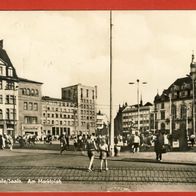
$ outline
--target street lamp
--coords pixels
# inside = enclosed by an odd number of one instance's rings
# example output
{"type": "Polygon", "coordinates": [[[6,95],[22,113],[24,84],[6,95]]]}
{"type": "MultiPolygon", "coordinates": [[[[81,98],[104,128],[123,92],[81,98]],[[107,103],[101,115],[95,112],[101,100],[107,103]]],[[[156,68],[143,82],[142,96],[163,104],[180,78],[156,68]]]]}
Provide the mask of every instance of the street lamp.
{"type": "Polygon", "coordinates": [[[13,95],[13,132],[12,136],[15,143],[16,126],[16,119],[17,121],[16,116],[16,103],[17,105],[16,97],[17,97],[15,93],[18,89],[18,86],[15,86],[13,92],[14,92],[13,95]]]}
{"type": "Polygon", "coordinates": [[[169,133],[172,134],[172,96],[170,93],[169,95],[164,93],[164,95],[168,97],[169,99],[169,105],[170,111],[169,115],[170,119],[170,126],[169,133]]]}
{"type": "MultiPolygon", "coordinates": [[[[194,63],[195,67],[193,66],[191,66],[191,71],[190,75],[187,74],[186,76],[192,79],[192,86],[193,96],[192,103],[193,117],[193,135],[195,135],[195,128],[196,130],[195,123],[196,122],[195,115],[195,86],[196,72],[196,66],[194,63]]],[[[192,63],[191,65],[193,65],[192,63]]]]}
{"type": "MultiPolygon", "coordinates": [[[[140,80],[138,79],[136,80],[137,84],[137,107],[138,105],[137,112],[138,126],[138,132],[140,129],[140,109],[139,98],[140,88],[138,87],[140,87],[139,83],[140,85],[140,80]]],[[[130,85],[131,83],[131,85],[136,83],[134,82],[129,82],[130,85]]],[[[142,82],[142,84],[147,84],[147,82],[142,82]]]]}

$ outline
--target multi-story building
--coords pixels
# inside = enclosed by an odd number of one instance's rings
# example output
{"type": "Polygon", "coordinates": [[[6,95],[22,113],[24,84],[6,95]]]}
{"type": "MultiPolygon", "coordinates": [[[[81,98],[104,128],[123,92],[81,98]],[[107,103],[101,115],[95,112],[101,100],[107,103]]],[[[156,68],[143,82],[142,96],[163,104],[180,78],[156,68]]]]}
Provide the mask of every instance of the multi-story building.
{"type": "Polygon", "coordinates": [[[123,125],[122,120],[122,114],[123,110],[127,107],[127,103],[126,103],[121,106],[120,104],[119,107],[118,111],[114,119],[114,134],[115,136],[122,135],[123,135],[123,128],[122,123],[123,125]]]}
{"type": "Polygon", "coordinates": [[[100,135],[106,135],[110,134],[108,132],[108,127],[109,123],[108,118],[106,114],[101,113],[101,112],[100,110],[97,114],[96,128],[97,130],[96,129],[96,134],[98,135],[102,134],[100,135]]]}
{"type": "Polygon", "coordinates": [[[153,120],[152,116],[153,106],[151,103],[148,102],[144,105],[143,106],[140,102],[139,109],[139,124],[138,121],[138,105],[134,105],[128,106],[123,110],[122,115],[122,124],[124,136],[127,132],[129,134],[132,132],[138,130],[138,123],[139,125],[139,131],[142,132],[146,131],[147,130],[151,130],[153,125],[153,120]]]}
{"type": "Polygon", "coordinates": [[[13,137],[17,131],[17,123],[16,123],[18,119],[18,109],[17,111],[18,106],[18,102],[17,98],[18,94],[17,87],[18,89],[18,78],[14,67],[7,53],[3,48],[3,40],[1,40],[0,43],[0,134],[11,134],[13,137]]]}
{"type": "Polygon", "coordinates": [[[97,111],[96,107],[97,93],[97,86],[93,87],[89,86],[85,86],[81,84],[78,84],[76,85],[62,88],[62,99],[68,101],[70,101],[76,104],[77,106],[78,125],[76,126],[77,132],[81,132],[84,134],[91,134],[96,132],[96,117],[97,111]]]}
{"type": "Polygon", "coordinates": [[[162,130],[166,132],[171,134],[174,142],[179,141],[179,147],[182,149],[186,148],[187,142],[187,137],[194,133],[193,126],[194,120],[193,116],[195,112],[194,113],[193,107],[195,107],[195,104],[193,104],[193,99],[195,95],[193,96],[195,89],[195,87],[193,92],[193,81],[192,75],[194,74],[192,68],[196,67],[196,63],[194,61],[194,55],[190,67],[191,69],[190,76],[179,78],[173,83],[167,89],[163,91],[161,95],[156,94],[154,101],[155,108],[156,114],[156,127],[158,130],[162,130]]]}
{"type": "Polygon", "coordinates": [[[42,132],[41,119],[41,109],[42,111],[41,105],[42,89],[41,91],[42,84],[41,82],[31,81],[33,80],[28,80],[23,78],[19,78],[18,89],[18,102],[19,110],[18,129],[18,135],[31,134],[35,134],[40,137],[42,132]]]}
{"type": "Polygon", "coordinates": [[[43,134],[48,135],[48,134],[54,136],[58,137],[60,135],[65,131],[68,135],[77,134],[77,132],[76,128],[78,123],[77,118],[77,109],[76,105],[72,102],[63,100],[62,99],[47,97],[49,96],[46,96],[42,97],[42,126],[43,134]]]}

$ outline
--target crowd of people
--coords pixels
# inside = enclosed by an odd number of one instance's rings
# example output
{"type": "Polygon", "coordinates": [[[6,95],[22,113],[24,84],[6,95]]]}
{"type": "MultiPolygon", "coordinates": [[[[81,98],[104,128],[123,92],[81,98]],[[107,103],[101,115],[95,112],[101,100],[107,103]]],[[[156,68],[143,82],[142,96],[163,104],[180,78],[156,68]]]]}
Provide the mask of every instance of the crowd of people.
{"type": "MultiPolygon", "coordinates": [[[[66,132],[55,138],[50,135],[46,135],[46,136],[42,138],[38,138],[36,134],[26,134],[22,136],[18,136],[15,141],[19,143],[20,147],[23,147],[27,145],[34,144],[39,141],[46,143],[52,144],[52,140],[59,140],[60,144],[60,155],[64,151],[70,149],[70,140],[72,140],[74,151],[81,151],[83,155],[86,151],[89,158],[89,162],[88,171],[93,171],[93,165],[95,154],[99,153],[100,163],[100,171],[104,170],[103,169],[103,163],[105,166],[105,170],[108,171],[108,165],[107,158],[110,153],[108,145],[109,137],[100,135],[96,136],[93,132],[91,135],[79,133],[78,135],[74,135],[70,136],[66,132]]],[[[162,131],[157,131],[154,133],[150,132],[146,132],[142,133],[136,131],[132,134],[125,136],[119,135],[114,138],[114,155],[119,157],[122,146],[127,148],[133,153],[137,153],[141,151],[148,151],[152,147],[154,147],[154,151],[156,155],[156,160],[161,162],[162,158],[162,154],[171,151],[171,139],[168,134],[162,131]]],[[[0,137],[0,149],[9,148],[11,151],[13,148],[14,140],[10,134],[2,134],[0,137]]],[[[188,138],[192,146],[194,145],[195,141],[195,137],[196,136],[192,135],[188,138]]]]}

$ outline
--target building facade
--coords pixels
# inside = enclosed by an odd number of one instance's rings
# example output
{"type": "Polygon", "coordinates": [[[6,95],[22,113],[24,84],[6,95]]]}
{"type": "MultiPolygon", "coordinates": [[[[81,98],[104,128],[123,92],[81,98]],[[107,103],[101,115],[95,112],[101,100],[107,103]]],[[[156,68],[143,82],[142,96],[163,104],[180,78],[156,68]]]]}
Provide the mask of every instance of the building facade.
{"type": "Polygon", "coordinates": [[[91,134],[96,132],[96,117],[97,111],[96,107],[97,93],[97,86],[94,87],[82,85],[83,84],[76,84],[78,85],[70,86],[62,88],[62,99],[66,101],[70,101],[77,105],[77,114],[78,120],[77,118],[78,123],[76,129],[78,134],[80,132],[84,134],[91,134]]]}
{"type": "Polygon", "coordinates": [[[118,111],[114,119],[114,136],[123,135],[123,128],[122,123],[123,125],[122,118],[122,114],[123,110],[127,107],[127,103],[126,103],[121,106],[120,104],[119,107],[118,111]]]}
{"type": "Polygon", "coordinates": [[[161,95],[156,94],[154,101],[155,108],[156,114],[156,128],[171,134],[173,143],[178,141],[179,147],[183,150],[187,145],[187,139],[191,134],[195,134],[194,130],[195,118],[195,114],[194,110],[195,104],[193,100],[195,95],[195,85],[192,83],[195,83],[195,80],[193,80],[192,75],[194,74],[192,71],[192,67],[196,67],[196,63],[194,61],[194,55],[190,67],[191,69],[190,76],[179,78],[172,83],[167,89],[163,91],[161,95]]]}
{"type": "Polygon", "coordinates": [[[34,134],[40,137],[42,132],[41,119],[41,109],[42,111],[41,103],[42,91],[41,86],[42,88],[42,83],[22,78],[19,78],[18,89],[18,108],[19,112],[18,127],[18,135],[30,134],[34,134]]]}
{"type": "Polygon", "coordinates": [[[14,138],[16,131],[17,133],[18,110],[18,98],[17,100],[18,94],[18,90],[17,92],[18,84],[18,78],[14,67],[8,56],[6,51],[3,48],[3,40],[1,40],[0,43],[0,134],[11,134],[14,138]]]}
{"type": "Polygon", "coordinates": [[[78,125],[77,109],[76,105],[72,102],[56,98],[52,98],[47,96],[43,97],[42,98],[42,134],[47,135],[51,135],[57,137],[63,133],[67,133],[69,135],[77,134],[77,132],[76,128],[78,125]]]}
{"type": "MultiPolygon", "coordinates": [[[[138,131],[138,105],[130,105],[132,106],[128,106],[123,110],[122,115],[122,121],[123,135],[134,133],[137,129],[138,131]]],[[[151,131],[153,124],[153,119],[152,117],[153,105],[149,102],[144,105],[140,104],[139,109],[139,131],[142,132],[149,130],[151,131]]]]}
{"type": "Polygon", "coordinates": [[[109,132],[109,122],[108,118],[106,114],[101,113],[101,112],[100,110],[97,114],[96,129],[96,134],[99,135],[107,135],[109,134],[108,130],[109,132]]]}

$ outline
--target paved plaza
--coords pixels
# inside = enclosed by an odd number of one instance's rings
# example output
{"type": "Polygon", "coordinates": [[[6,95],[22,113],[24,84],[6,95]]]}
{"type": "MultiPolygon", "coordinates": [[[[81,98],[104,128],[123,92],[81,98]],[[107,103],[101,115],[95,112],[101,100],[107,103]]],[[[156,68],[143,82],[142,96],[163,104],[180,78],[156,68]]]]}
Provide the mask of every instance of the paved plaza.
{"type": "Polygon", "coordinates": [[[154,152],[143,152],[134,154],[129,152],[121,153],[119,157],[110,157],[108,161],[109,163],[109,171],[99,171],[100,161],[97,156],[94,162],[94,172],[87,172],[88,158],[85,151],[83,154],[80,152],[67,151],[60,155],[58,151],[45,150],[15,149],[12,151],[6,150],[0,151],[0,187],[2,191],[32,191],[37,189],[41,191],[46,190],[55,191],[154,191],[175,191],[179,190],[184,191],[196,191],[196,161],[195,152],[172,152],[164,154],[162,162],[156,162],[154,152]]]}

